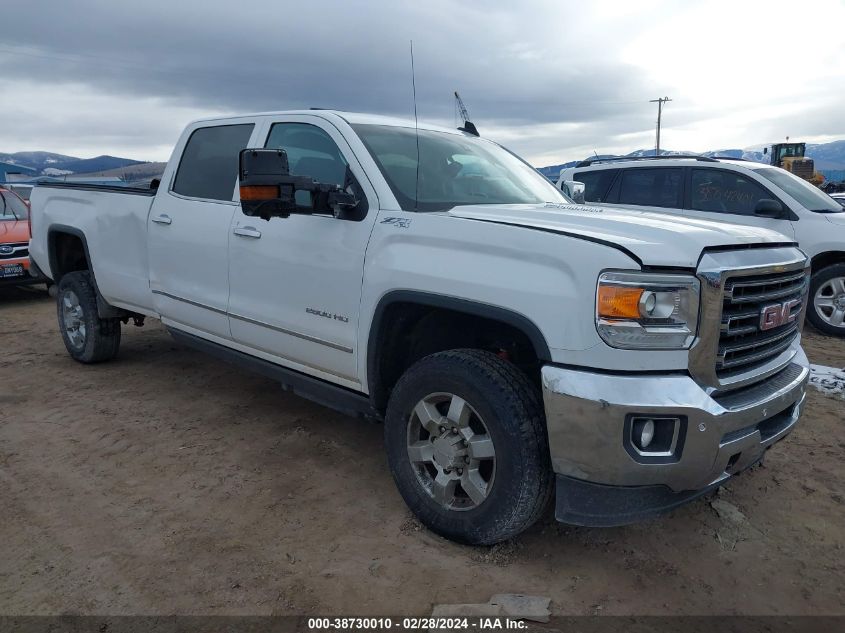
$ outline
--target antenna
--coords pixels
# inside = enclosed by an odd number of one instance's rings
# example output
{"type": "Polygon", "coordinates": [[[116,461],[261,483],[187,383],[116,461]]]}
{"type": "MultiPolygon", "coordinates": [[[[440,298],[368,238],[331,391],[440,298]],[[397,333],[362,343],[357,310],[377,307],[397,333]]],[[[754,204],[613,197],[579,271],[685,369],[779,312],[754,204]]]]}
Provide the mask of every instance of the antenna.
{"type": "Polygon", "coordinates": [[[418,211],[418,199],[419,177],[420,160],[419,137],[417,110],[415,79],[414,54],[413,51],[413,39],[410,43],[411,68],[412,72],[412,82],[415,124],[415,130],[417,157],[416,171],[415,188],[414,211],[418,211]]]}

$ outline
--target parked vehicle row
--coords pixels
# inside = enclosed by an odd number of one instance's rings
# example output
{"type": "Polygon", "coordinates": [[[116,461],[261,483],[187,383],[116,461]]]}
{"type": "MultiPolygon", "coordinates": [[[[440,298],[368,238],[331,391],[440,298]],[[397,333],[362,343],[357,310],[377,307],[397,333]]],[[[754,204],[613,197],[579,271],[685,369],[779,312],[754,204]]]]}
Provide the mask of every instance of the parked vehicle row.
{"type": "Polygon", "coordinates": [[[58,285],[57,322],[69,355],[83,364],[109,360],[119,352],[122,323],[158,317],[178,340],[277,379],[290,389],[340,410],[383,420],[389,468],[404,499],[423,523],[444,536],[467,543],[491,543],[514,536],[538,520],[553,495],[557,519],[579,525],[618,525],[649,517],[697,498],[756,463],[797,425],[810,369],[800,343],[808,290],[809,260],[794,241],[765,228],[602,206],[579,206],[516,155],[469,132],[368,115],[319,110],[200,120],[185,128],[157,190],[59,184],[38,185],[33,192],[32,262],[58,285]]]}
{"type": "Polygon", "coordinates": [[[839,202],[804,180],[781,168],[746,161],[692,156],[680,157],[584,161],[576,166],[561,171],[557,186],[565,187],[565,181],[578,181],[586,184],[585,201],[615,208],[645,209],[657,213],[676,215],[692,221],[702,219],[773,230],[783,234],[788,242],[795,241],[811,259],[813,272],[810,293],[813,300],[806,316],[817,329],[831,335],[845,336],[845,209],[839,202]]]}
{"type": "Polygon", "coordinates": [[[28,204],[15,193],[4,187],[0,187],[0,286],[13,285],[26,285],[45,282],[44,278],[34,277],[29,274],[30,263],[29,254],[30,225],[28,204]]]}

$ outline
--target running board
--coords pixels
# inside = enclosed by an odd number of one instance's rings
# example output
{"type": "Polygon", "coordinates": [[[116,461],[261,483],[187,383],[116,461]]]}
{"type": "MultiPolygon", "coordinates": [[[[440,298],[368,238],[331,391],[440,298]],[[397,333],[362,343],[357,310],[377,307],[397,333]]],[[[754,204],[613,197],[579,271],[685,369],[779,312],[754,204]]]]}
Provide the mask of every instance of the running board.
{"type": "Polygon", "coordinates": [[[284,390],[290,391],[299,396],[347,415],[380,421],[384,418],[372,405],[370,399],[364,394],[344,388],[305,374],[250,355],[184,332],[168,326],[168,331],[175,340],[219,359],[280,382],[284,390]]]}

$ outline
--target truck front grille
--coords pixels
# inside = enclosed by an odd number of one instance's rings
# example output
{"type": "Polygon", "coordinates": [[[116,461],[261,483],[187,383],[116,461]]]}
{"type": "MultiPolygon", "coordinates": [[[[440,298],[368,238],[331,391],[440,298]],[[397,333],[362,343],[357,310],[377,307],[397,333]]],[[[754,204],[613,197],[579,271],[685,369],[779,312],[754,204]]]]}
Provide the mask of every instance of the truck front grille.
{"type": "Polygon", "coordinates": [[[736,374],[750,371],[769,362],[790,347],[800,331],[800,322],[808,279],[806,271],[794,271],[746,277],[728,277],[724,286],[721,326],[716,359],[716,374],[721,380],[736,374]],[[761,326],[763,310],[770,306],[788,306],[793,299],[798,302],[788,307],[789,320],[764,331],[761,326]]]}

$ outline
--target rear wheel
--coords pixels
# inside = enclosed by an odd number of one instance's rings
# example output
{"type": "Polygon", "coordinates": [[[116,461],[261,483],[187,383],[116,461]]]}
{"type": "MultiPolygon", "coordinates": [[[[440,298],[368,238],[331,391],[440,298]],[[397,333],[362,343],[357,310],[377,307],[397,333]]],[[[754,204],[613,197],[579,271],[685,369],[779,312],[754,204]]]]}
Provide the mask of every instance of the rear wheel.
{"type": "Polygon", "coordinates": [[[845,336],[845,264],[837,264],[823,268],[812,275],[810,293],[812,303],[808,309],[807,315],[812,325],[822,332],[830,335],[845,336]]]}
{"type": "Polygon", "coordinates": [[[58,285],[57,296],[57,312],[60,331],[68,353],[76,360],[83,363],[94,363],[109,360],[116,356],[119,349],[121,334],[120,321],[116,319],[101,319],[98,314],[96,294],[90,272],[86,271],[76,271],[63,276],[58,285]]]}
{"type": "Polygon", "coordinates": [[[385,420],[385,436],[389,465],[400,492],[409,507],[426,526],[447,538],[468,544],[491,544],[517,535],[537,520],[548,505],[553,485],[542,405],[536,388],[517,368],[493,354],[477,350],[456,350],[431,355],[418,362],[403,375],[391,395],[385,420]]]}

